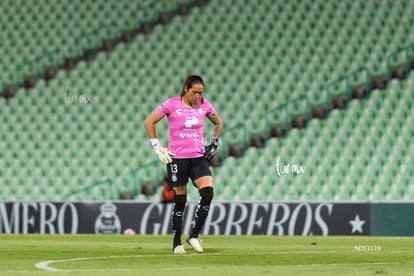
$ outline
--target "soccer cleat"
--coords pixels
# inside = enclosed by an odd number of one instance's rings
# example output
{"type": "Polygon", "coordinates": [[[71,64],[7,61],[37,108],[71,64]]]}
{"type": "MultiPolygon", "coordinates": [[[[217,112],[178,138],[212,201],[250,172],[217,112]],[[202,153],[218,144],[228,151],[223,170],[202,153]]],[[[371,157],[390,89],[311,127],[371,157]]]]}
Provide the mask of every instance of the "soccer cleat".
{"type": "Polygon", "coordinates": [[[183,246],[181,245],[179,245],[175,247],[173,253],[176,254],[185,254],[186,252],[183,246]]]}
{"type": "Polygon", "coordinates": [[[195,251],[199,253],[203,253],[203,248],[201,246],[200,241],[202,241],[197,238],[187,238],[187,242],[195,251]]]}

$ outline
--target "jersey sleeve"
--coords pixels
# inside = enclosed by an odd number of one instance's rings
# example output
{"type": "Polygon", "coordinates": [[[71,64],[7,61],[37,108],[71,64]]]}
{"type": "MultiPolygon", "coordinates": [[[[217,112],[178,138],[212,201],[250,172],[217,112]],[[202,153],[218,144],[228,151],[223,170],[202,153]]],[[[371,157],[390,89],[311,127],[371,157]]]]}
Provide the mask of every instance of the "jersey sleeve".
{"type": "Polygon", "coordinates": [[[164,116],[168,116],[170,114],[171,110],[172,102],[171,104],[171,99],[168,99],[165,101],[156,108],[157,112],[161,115],[164,116]]]}
{"type": "Polygon", "coordinates": [[[216,114],[216,111],[212,104],[208,101],[206,99],[205,103],[206,101],[206,116],[210,116],[211,115],[216,114]]]}

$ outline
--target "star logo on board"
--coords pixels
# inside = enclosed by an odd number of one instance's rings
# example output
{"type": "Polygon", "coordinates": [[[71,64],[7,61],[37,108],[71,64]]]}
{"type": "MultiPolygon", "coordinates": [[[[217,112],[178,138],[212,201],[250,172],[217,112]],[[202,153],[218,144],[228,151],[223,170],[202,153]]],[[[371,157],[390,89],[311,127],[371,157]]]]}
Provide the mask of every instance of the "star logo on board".
{"type": "Polygon", "coordinates": [[[361,220],[359,214],[356,214],[355,218],[353,220],[349,220],[349,222],[352,226],[352,230],[351,233],[359,232],[361,235],[363,232],[363,226],[366,222],[365,220],[361,220]]]}

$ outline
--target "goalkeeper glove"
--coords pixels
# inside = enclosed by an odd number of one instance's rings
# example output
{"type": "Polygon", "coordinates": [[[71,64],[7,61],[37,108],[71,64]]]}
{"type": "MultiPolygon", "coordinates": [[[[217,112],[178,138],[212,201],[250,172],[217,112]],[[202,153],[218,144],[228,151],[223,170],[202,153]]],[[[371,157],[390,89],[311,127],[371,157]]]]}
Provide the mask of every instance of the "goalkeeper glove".
{"type": "Polygon", "coordinates": [[[203,154],[205,159],[209,162],[211,161],[215,154],[219,143],[220,143],[220,139],[217,137],[211,137],[210,145],[206,146],[205,149],[204,154],[203,154]]]}
{"type": "Polygon", "coordinates": [[[167,150],[169,149],[161,147],[160,143],[158,139],[150,139],[153,149],[156,154],[161,162],[161,163],[166,164],[173,162],[171,156],[173,156],[176,154],[167,150]]]}

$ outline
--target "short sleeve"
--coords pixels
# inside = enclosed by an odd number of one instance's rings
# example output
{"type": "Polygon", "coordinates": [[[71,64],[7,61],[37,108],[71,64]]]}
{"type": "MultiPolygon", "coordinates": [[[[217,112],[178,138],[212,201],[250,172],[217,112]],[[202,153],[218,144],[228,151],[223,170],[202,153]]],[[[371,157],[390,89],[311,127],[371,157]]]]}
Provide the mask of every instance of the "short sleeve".
{"type": "Polygon", "coordinates": [[[171,104],[171,99],[168,99],[165,101],[156,108],[157,111],[163,116],[167,116],[169,115],[171,111],[171,107],[172,103],[171,104]]]}
{"type": "Polygon", "coordinates": [[[206,103],[206,108],[205,106],[206,111],[206,113],[205,111],[206,116],[210,116],[211,115],[216,114],[216,110],[215,109],[211,103],[207,101],[205,101],[206,103]]]}

